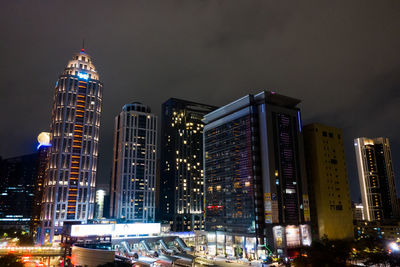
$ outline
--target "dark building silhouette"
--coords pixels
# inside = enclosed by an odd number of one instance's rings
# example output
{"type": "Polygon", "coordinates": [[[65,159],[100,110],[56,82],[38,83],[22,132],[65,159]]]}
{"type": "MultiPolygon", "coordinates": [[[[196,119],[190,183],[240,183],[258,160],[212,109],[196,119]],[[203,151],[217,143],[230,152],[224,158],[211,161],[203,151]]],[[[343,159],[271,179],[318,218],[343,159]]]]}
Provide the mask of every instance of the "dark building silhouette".
{"type": "Polygon", "coordinates": [[[42,202],[43,198],[44,180],[46,176],[46,173],[48,161],[48,153],[49,145],[42,145],[38,148],[37,155],[37,169],[35,181],[34,186],[34,197],[32,205],[31,231],[34,232],[40,225],[40,218],[42,202]]]}
{"type": "Polygon", "coordinates": [[[204,115],[216,109],[217,108],[212,106],[178,99],[171,98],[162,105],[161,124],[161,147],[160,192],[159,218],[162,222],[171,224],[171,231],[190,231],[203,229],[203,222],[204,218],[203,209],[204,204],[203,200],[204,196],[203,190],[204,186],[203,177],[203,154],[202,150],[203,140],[203,130],[204,124],[202,121],[204,115]]]}
{"type": "Polygon", "coordinates": [[[35,189],[35,183],[37,175],[39,153],[32,153],[34,154],[25,155],[1,160],[0,165],[0,227],[21,227],[28,230],[33,213],[35,189]]]}

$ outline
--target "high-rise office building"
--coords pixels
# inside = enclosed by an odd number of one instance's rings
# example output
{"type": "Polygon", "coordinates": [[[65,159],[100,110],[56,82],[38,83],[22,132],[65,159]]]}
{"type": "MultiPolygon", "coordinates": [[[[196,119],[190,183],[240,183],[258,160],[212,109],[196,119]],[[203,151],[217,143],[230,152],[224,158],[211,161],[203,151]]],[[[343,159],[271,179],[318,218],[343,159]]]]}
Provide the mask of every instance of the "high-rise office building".
{"type": "Polygon", "coordinates": [[[349,188],[343,141],[343,135],[341,129],[316,123],[305,125],[303,129],[307,171],[310,201],[312,224],[316,238],[321,238],[325,235],[330,239],[354,239],[353,216],[349,188]]]}
{"type": "Polygon", "coordinates": [[[204,115],[216,109],[212,106],[178,99],[171,98],[162,105],[161,151],[160,190],[160,200],[159,211],[160,219],[165,223],[171,224],[171,231],[190,231],[203,229],[203,222],[204,218],[203,209],[204,202],[203,161],[202,147],[203,143],[203,128],[204,124],[202,121],[204,115]]]}
{"type": "Polygon", "coordinates": [[[34,202],[35,188],[35,183],[37,175],[38,159],[38,153],[35,153],[27,155],[0,160],[0,227],[17,227],[27,229],[28,231],[33,212],[32,211],[34,202]]]}
{"type": "Polygon", "coordinates": [[[208,233],[208,249],[210,254],[245,256],[240,254],[245,252],[247,257],[257,258],[266,252],[260,248],[264,245],[280,254],[288,254],[288,248],[310,244],[311,240],[309,223],[310,217],[305,169],[301,120],[300,119],[299,100],[271,92],[262,92],[256,95],[248,95],[204,116],[204,140],[205,206],[206,210],[205,229],[208,233]]]}
{"type": "Polygon", "coordinates": [[[151,111],[149,107],[137,102],[123,106],[121,113],[115,118],[114,151],[111,190],[110,209],[111,217],[118,219],[123,219],[129,222],[153,222],[155,215],[156,170],[157,166],[156,160],[157,154],[157,117],[151,111]]]}
{"type": "Polygon", "coordinates": [[[390,147],[388,138],[378,137],[380,138],[371,139],[363,137],[354,140],[361,195],[362,203],[364,207],[364,218],[368,221],[397,219],[399,216],[399,208],[397,199],[390,147]]]}
{"type": "Polygon", "coordinates": [[[94,208],[98,150],[100,119],[103,85],[99,80],[99,76],[90,56],[82,48],[82,52],[75,54],[68,64],[56,83],[50,131],[51,146],[48,153],[49,160],[47,176],[45,180],[41,219],[41,242],[59,242],[61,231],[64,223],[83,222],[93,218],[94,208]]]}

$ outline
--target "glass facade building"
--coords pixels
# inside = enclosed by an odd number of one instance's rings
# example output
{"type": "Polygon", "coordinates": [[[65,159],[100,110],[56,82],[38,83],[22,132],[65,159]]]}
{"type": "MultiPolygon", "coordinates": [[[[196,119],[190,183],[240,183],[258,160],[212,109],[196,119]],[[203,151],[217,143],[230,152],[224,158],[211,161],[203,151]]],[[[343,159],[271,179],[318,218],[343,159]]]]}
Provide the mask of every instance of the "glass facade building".
{"type": "Polygon", "coordinates": [[[178,99],[171,98],[162,105],[161,151],[160,176],[160,191],[159,210],[160,220],[165,223],[170,224],[172,231],[184,231],[203,230],[204,215],[203,211],[204,205],[203,158],[202,145],[203,147],[203,130],[204,124],[202,121],[204,115],[216,109],[212,106],[178,99]]]}
{"type": "Polygon", "coordinates": [[[44,188],[41,217],[41,243],[59,242],[64,222],[85,222],[89,219],[93,219],[95,196],[100,119],[103,86],[90,56],[82,50],[82,52],[75,54],[68,64],[56,83],[54,98],[50,131],[51,146],[48,153],[49,160],[44,188]]]}
{"type": "Polygon", "coordinates": [[[28,230],[32,218],[34,214],[33,212],[35,196],[36,180],[38,172],[38,167],[39,153],[34,153],[32,154],[0,160],[0,227],[21,227],[28,230]]]}
{"type": "Polygon", "coordinates": [[[305,169],[300,111],[297,107],[299,100],[269,92],[262,92],[256,95],[248,95],[204,116],[204,142],[205,204],[206,215],[205,220],[205,231],[216,234],[216,238],[210,237],[215,243],[209,242],[209,248],[217,254],[225,254],[239,256],[240,251],[254,257],[260,254],[259,245],[263,245],[276,249],[278,253],[285,253],[287,248],[310,243],[310,229],[308,224],[310,217],[305,169]],[[222,235],[225,239],[225,244],[218,242],[222,235]]]}
{"type": "Polygon", "coordinates": [[[148,106],[136,102],[124,106],[121,113],[115,119],[114,148],[113,170],[112,174],[110,212],[112,218],[119,219],[123,219],[129,222],[154,222],[155,218],[156,167],[157,145],[157,117],[153,114],[148,106]]]}
{"type": "MultiPolygon", "coordinates": [[[[257,145],[252,137],[253,119],[250,113],[244,116],[225,123],[212,129],[206,128],[204,144],[205,142],[206,200],[206,230],[221,231],[244,233],[256,233],[256,223],[255,190],[262,189],[255,187],[254,177],[258,175],[256,165],[257,159],[253,158],[253,150],[257,145]]],[[[259,210],[259,217],[261,220],[262,210],[259,210]]]]}
{"type": "Polygon", "coordinates": [[[354,140],[358,171],[364,215],[365,220],[369,221],[399,219],[399,207],[396,194],[395,181],[389,142],[388,138],[379,137],[374,139],[364,138],[358,138],[354,140]]]}

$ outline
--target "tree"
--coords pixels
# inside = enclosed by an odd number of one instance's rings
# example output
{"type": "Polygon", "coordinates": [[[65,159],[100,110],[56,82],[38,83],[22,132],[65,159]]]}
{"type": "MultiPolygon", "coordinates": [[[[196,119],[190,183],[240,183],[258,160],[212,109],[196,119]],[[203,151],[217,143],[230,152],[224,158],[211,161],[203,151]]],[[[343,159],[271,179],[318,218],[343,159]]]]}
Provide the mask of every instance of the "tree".
{"type": "Polygon", "coordinates": [[[0,236],[1,236],[4,238],[18,238],[18,240],[19,240],[17,244],[21,246],[29,246],[34,244],[33,238],[32,234],[31,234],[20,229],[14,228],[10,228],[8,229],[4,229],[0,232],[0,236]]]}
{"type": "Polygon", "coordinates": [[[357,241],[354,246],[357,252],[353,258],[364,263],[367,266],[384,265],[391,264],[391,266],[398,266],[398,256],[393,254],[389,254],[386,242],[380,238],[371,235],[366,238],[362,238],[357,241]]]}
{"type": "Polygon", "coordinates": [[[2,257],[0,257],[0,266],[5,267],[23,267],[24,265],[23,263],[19,262],[20,259],[16,256],[12,254],[9,254],[2,257]]]}
{"type": "Polygon", "coordinates": [[[235,256],[240,257],[242,257],[243,251],[241,247],[237,246],[235,248],[235,256]]]}
{"type": "Polygon", "coordinates": [[[366,260],[364,262],[365,265],[368,266],[380,266],[382,263],[385,267],[389,262],[389,255],[386,251],[382,250],[383,251],[375,251],[368,253],[366,260]]]}
{"type": "Polygon", "coordinates": [[[308,266],[333,266],[337,267],[342,266],[346,266],[347,262],[350,258],[351,246],[351,242],[347,241],[337,240],[330,240],[326,237],[318,241],[313,242],[310,247],[303,247],[300,251],[299,255],[294,261],[295,266],[299,266],[303,267],[308,266]]]}

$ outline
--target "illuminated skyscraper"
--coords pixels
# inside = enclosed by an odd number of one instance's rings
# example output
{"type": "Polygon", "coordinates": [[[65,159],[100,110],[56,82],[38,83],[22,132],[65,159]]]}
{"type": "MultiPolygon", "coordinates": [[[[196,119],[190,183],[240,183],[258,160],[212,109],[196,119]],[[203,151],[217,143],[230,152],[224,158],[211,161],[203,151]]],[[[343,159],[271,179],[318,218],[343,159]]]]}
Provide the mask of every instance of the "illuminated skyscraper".
{"type": "Polygon", "coordinates": [[[155,210],[156,175],[157,135],[157,117],[151,111],[149,107],[137,102],[123,106],[121,113],[115,118],[114,151],[111,188],[110,213],[112,218],[120,219],[124,219],[129,222],[154,222],[155,210]]]}
{"type": "Polygon", "coordinates": [[[364,215],[364,219],[368,221],[397,219],[399,216],[399,209],[395,186],[395,181],[392,163],[391,153],[388,138],[381,137],[373,139],[363,138],[354,139],[354,141],[359,178],[364,215]]]}
{"type": "Polygon", "coordinates": [[[160,191],[160,219],[165,223],[171,224],[171,231],[190,231],[203,229],[204,214],[203,213],[204,198],[203,159],[202,147],[203,143],[203,128],[204,124],[202,121],[204,115],[216,109],[216,107],[173,98],[171,98],[162,105],[161,152],[160,191]]]}
{"type": "Polygon", "coordinates": [[[354,239],[353,218],[345,157],[342,130],[334,127],[314,123],[304,126],[304,137],[307,172],[308,180],[312,222],[315,229],[316,238],[321,238],[325,235],[330,239],[354,239]]]}
{"type": "Polygon", "coordinates": [[[300,117],[299,100],[271,92],[264,92],[254,95],[248,95],[205,115],[204,140],[205,206],[206,210],[205,229],[208,233],[208,249],[210,254],[243,256],[237,251],[245,251],[248,257],[257,258],[266,253],[263,249],[267,246],[280,254],[286,254],[288,248],[311,244],[309,223],[310,217],[305,169],[302,132],[300,117]]]}
{"type": "Polygon", "coordinates": [[[49,162],[46,176],[41,218],[41,242],[56,242],[60,240],[59,236],[65,222],[84,222],[93,218],[95,194],[100,118],[103,86],[90,56],[83,50],[79,53],[75,54],[68,64],[56,83],[55,90],[50,134],[51,146],[49,150],[49,162]]]}

